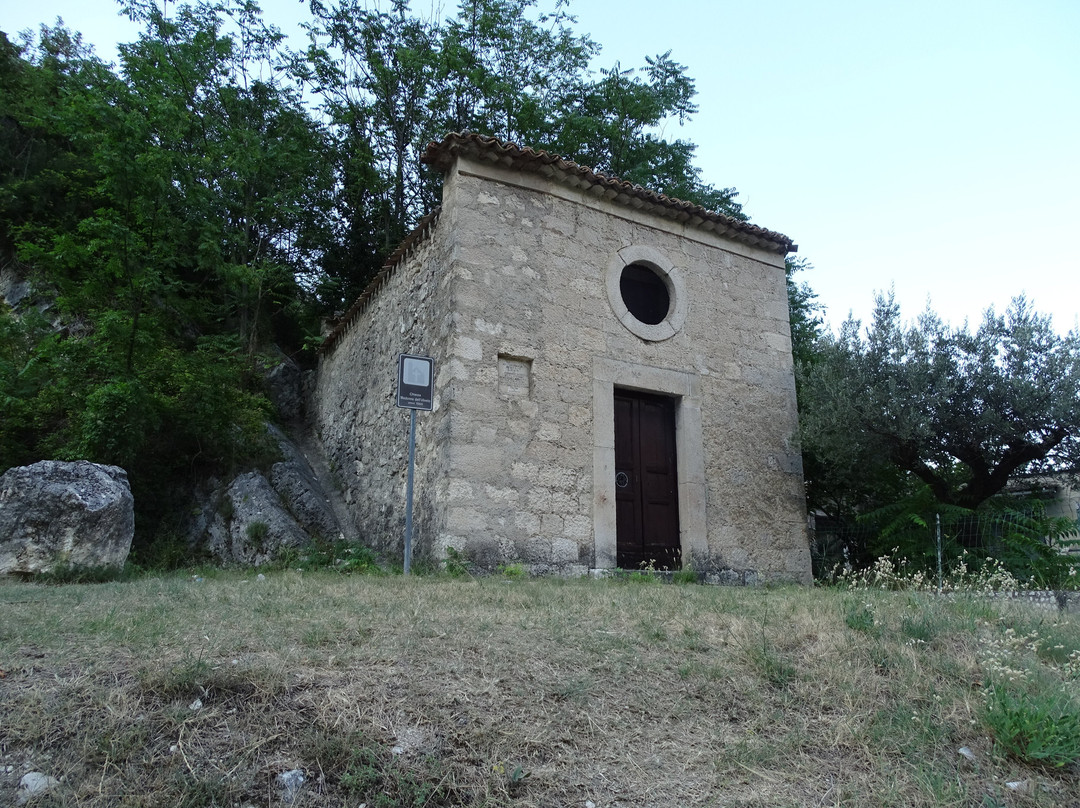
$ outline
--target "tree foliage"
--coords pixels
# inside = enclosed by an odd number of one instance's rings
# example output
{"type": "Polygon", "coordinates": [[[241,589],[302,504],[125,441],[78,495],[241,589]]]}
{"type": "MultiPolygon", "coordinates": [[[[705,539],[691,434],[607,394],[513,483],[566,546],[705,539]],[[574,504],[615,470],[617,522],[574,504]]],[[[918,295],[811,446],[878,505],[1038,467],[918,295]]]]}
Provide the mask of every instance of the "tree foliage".
{"type": "Polygon", "coordinates": [[[1021,297],[1001,316],[989,309],[977,330],[949,327],[929,310],[907,327],[901,321],[899,308],[891,295],[879,297],[871,325],[864,332],[859,321],[848,320],[837,335],[822,336],[812,360],[800,362],[801,422],[810,503],[839,519],[865,513],[915,494],[921,485],[937,504],[973,511],[1004,490],[1009,480],[1020,475],[1075,473],[1080,467],[1080,335],[1061,335],[1021,297]]]}
{"type": "Polygon", "coordinates": [[[276,34],[258,25],[248,5],[180,7],[169,19],[151,2],[128,2],[125,9],[145,27],[137,42],[122,46],[119,72],[104,64],[63,29],[43,29],[37,45],[8,46],[5,131],[11,135],[2,174],[3,261],[31,279],[38,309],[24,306],[18,315],[1,312],[0,462],[6,467],[49,457],[116,463],[128,469],[143,525],[150,528],[191,481],[260,455],[266,406],[258,387],[256,348],[286,335],[279,325],[304,294],[297,280],[317,271],[322,245],[318,211],[326,208],[333,179],[320,156],[329,144],[288,83],[264,71],[276,34]]]}
{"type": "MultiPolygon", "coordinates": [[[[1022,298],[1015,299],[1003,315],[989,309],[977,329],[949,327],[930,310],[906,326],[892,295],[880,296],[869,328],[850,318],[836,335],[822,334],[810,343],[795,339],[800,415],[808,498],[811,509],[826,515],[824,534],[836,533],[848,563],[863,564],[894,550],[913,563],[933,567],[937,530],[941,526],[946,559],[963,551],[996,557],[1022,578],[1061,583],[1070,568],[1053,544],[1076,525],[1046,515],[1039,500],[1004,493],[1010,480],[1071,478],[1080,468],[1080,335],[1061,335],[1022,298]]],[[[799,309],[793,305],[793,334],[806,327],[796,315],[799,309]]]]}
{"type": "Polygon", "coordinates": [[[666,125],[685,122],[696,111],[694,82],[669,53],[647,58],[641,71],[614,66],[594,77],[588,66],[600,48],[589,36],[576,34],[564,1],[548,14],[537,11],[535,0],[462,0],[453,16],[441,21],[413,16],[404,0],[394,0],[387,11],[359,0],[311,0],[310,46],[291,58],[295,77],[310,92],[329,121],[336,147],[337,199],[335,222],[337,237],[326,260],[323,296],[338,307],[355,296],[386,255],[439,200],[441,178],[419,162],[428,143],[450,132],[476,132],[543,149],[629,181],[742,218],[735,190],[705,184],[693,162],[695,145],[662,137],[666,125]]]}
{"type": "Polygon", "coordinates": [[[696,93],[694,82],[686,73],[686,68],[673,60],[669,51],[654,57],[646,57],[644,69],[625,69],[617,62],[611,69],[601,70],[599,79],[582,84],[560,106],[564,110],[551,142],[553,151],[569,156],[600,171],[741,219],[745,218],[733,188],[715,188],[701,181],[700,172],[692,163],[696,146],[684,140],[667,141],[662,135],[665,123],[671,121],[682,124],[698,110],[692,99],[696,93]]]}
{"type": "Polygon", "coordinates": [[[846,443],[850,458],[873,464],[887,462],[925,483],[939,502],[973,509],[1002,490],[1010,477],[1020,472],[1032,474],[1080,470],[1080,334],[1061,335],[1022,298],[1016,299],[1002,316],[989,309],[977,331],[949,327],[928,310],[911,327],[901,324],[899,308],[892,296],[879,298],[872,323],[863,336],[858,321],[846,321],[837,337],[822,341],[822,358],[806,380],[803,427],[808,447],[840,451],[846,443]]]}
{"type": "Polygon", "coordinates": [[[796,382],[801,379],[814,363],[818,355],[818,345],[824,330],[824,306],[817,301],[817,295],[806,281],[801,282],[796,279],[798,273],[811,270],[812,266],[807,259],[790,255],[785,261],[786,283],[793,358],[795,365],[804,371],[797,375],[796,382]]]}
{"type": "Polygon", "coordinates": [[[33,287],[15,312],[0,302],[0,469],[50,458],[83,458],[126,466],[135,492],[139,533],[144,542],[197,481],[264,457],[263,423],[271,410],[261,390],[261,354],[277,345],[297,356],[317,335],[319,318],[348,304],[418,220],[439,202],[440,178],[418,161],[428,142],[452,131],[474,131],[546,149],[656,189],[740,215],[733,191],[704,185],[692,162],[694,145],[662,137],[664,126],[693,114],[694,83],[668,54],[649,59],[641,72],[613,68],[594,77],[588,69],[600,46],[574,31],[564,0],[545,15],[529,0],[462,0],[446,20],[416,16],[405,1],[310,0],[309,46],[293,53],[253,0],[198,0],[189,4],[120,0],[119,7],[142,30],[135,41],[119,45],[119,65],[107,65],[60,23],[16,43],[0,32],[0,269],[33,287]]]}

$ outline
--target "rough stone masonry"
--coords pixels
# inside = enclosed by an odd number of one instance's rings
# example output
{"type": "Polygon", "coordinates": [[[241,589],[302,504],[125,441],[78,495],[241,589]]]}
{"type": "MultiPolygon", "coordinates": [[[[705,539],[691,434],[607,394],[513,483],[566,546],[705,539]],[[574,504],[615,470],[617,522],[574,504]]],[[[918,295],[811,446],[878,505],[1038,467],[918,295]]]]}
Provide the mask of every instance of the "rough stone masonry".
{"type": "Polygon", "coordinates": [[[727,582],[811,581],[784,270],[784,255],[796,247],[782,235],[596,173],[548,154],[474,135],[452,135],[430,147],[424,159],[445,173],[443,204],[402,247],[324,346],[312,407],[319,435],[360,537],[385,551],[400,552],[404,511],[408,413],[393,406],[397,354],[428,354],[436,360],[435,409],[418,417],[415,532],[418,549],[440,559],[452,548],[482,566],[523,562],[533,573],[577,574],[620,567],[620,559],[648,558],[649,549],[669,541],[672,563],[727,582]],[[623,414],[670,411],[653,450],[643,435],[652,422],[623,414]],[[631,287],[640,281],[648,304],[660,300],[656,315],[642,309],[631,287]],[[649,490],[650,474],[663,492],[649,490]],[[651,534],[673,529],[673,538],[651,534]]]}

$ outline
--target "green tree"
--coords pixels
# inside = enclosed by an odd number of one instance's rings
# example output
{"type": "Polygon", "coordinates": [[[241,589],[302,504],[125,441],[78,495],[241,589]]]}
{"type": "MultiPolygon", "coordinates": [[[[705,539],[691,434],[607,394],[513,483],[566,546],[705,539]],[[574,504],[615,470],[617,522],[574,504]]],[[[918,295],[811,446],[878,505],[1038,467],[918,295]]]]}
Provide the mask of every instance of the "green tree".
{"type": "Polygon", "coordinates": [[[371,9],[362,0],[341,0],[333,5],[314,0],[310,3],[313,19],[307,29],[312,42],[304,53],[293,57],[293,70],[299,81],[313,93],[328,123],[332,144],[328,163],[336,175],[332,221],[334,241],[324,257],[321,296],[331,309],[347,306],[419,219],[438,202],[436,185],[418,160],[428,140],[435,136],[433,122],[434,90],[439,34],[436,25],[409,15],[406,1],[397,0],[390,11],[371,9]]]}
{"type": "Polygon", "coordinates": [[[72,229],[80,218],[93,210],[89,192],[98,178],[85,164],[92,147],[86,132],[79,129],[77,123],[90,123],[81,116],[89,95],[108,82],[109,72],[77,35],[63,28],[43,26],[36,43],[12,42],[0,31],[0,215],[0,263],[27,271],[18,265],[17,243],[40,226],[72,229]]]}
{"type": "Polygon", "coordinates": [[[121,46],[121,70],[114,72],[79,46],[77,36],[46,28],[37,44],[8,50],[0,91],[20,94],[10,109],[12,146],[0,154],[0,201],[5,211],[5,242],[32,278],[37,298],[48,303],[52,324],[42,329],[27,312],[4,313],[0,335],[0,433],[4,464],[79,457],[126,466],[132,483],[142,541],[198,478],[257,460],[265,449],[263,422],[269,410],[260,392],[255,352],[264,342],[295,339],[297,311],[306,294],[304,280],[318,276],[331,233],[323,224],[331,210],[334,175],[327,167],[325,131],[307,112],[285,74],[274,67],[279,34],[261,23],[255,3],[180,6],[167,17],[154,3],[134,0],[124,7],[144,28],[137,42],[121,46]]]}
{"type": "MultiPolygon", "coordinates": [[[[143,128],[121,141],[136,152],[120,160],[145,168],[148,176],[136,178],[139,197],[169,217],[169,232],[156,221],[143,229],[157,231],[163,261],[170,260],[173,272],[199,304],[183,314],[200,333],[213,333],[224,324],[238,335],[251,354],[259,341],[259,329],[273,324],[275,314],[302,294],[296,282],[318,283],[323,255],[332,245],[333,230],[326,223],[331,214],[334,176],[327,160],[332,148],[322,127],[310,117],[290,79],[278,65],[279,31],[263,23],[255,3],[179,6],[168,19],[153,1],[129,0],[124,4],[129,16],[145,25],[139,40],[120,49],[129,92],[132,126],[143,128]]],[[[123,166],[118,164],[107,176],[124,181],[123,166]]]]}
{"type": "MultiPolygon", "coordinates": [[[[799,282],[796,278],[797,274],[814,268],[806,258],[790,256],[785,259],[785,269],[793,359],[797,368],[809,369],[817,358],[819,341],[823,333],[824,322],[823,318],[824,306],[818,302],[818,297],[807,282],[799,282]]],[[[801,376],[797,375],[797,383],[801,376]]]]}
{"type": "Polygon", "coordinates": [[[387,11],[358,0],[339,0],[332,4],[312,0],[311,45],[294,60],[296,76],[314,93],[331,126],[336,146],[337,198],[337,244],[326,256],[323,293],[331,307],[340,307],[352,300],[403,238],[440,200],[441,177],[419,161],[428,143],[452,131],[475,131],[541,147],[557,116],[557,103],[584,74],[593,44],[586,38],[576,38],[565,25],[564,14],[529,16],[534,0],[462,0],[456,16],[442,22],[413,16],[404,0],[395,0],[387,11]]]}
{"type": "Polygon", "coordinates": [[[547,144],[566,118],[565,100],[579,92],[591,59],[600,49],[587,35],[577,35],[572,28],[574,20],[566,11],[566,3],[557,3],[553,13],[535,13],[536,0],[460,0],[457,14],[442,26],[439,47],[438,84],[434,135],[440,137],[449,132],[477,132],[538,148],[547,144]]]}
{"type": "Polygon", "coordinates": [[[560,102],[563,109],[551,146],[555,152],[600,171],[670,196],[692,202],[740,219],[746,219],[733,188],[716,188],[703,182],[700,171],[692,162],[696,146],[684,140],[667,141],[661,134],[666,124],[673,121],[681,125],[695,114],[698,107],[692,102],[696,89],[684,66],[674,61],[669,52],[647,58],[644,70],[624,69],[618,62],[609,70],[601,70],[599,80],[581,83],[574,93],[560,102]]]}
{"type": "Polygon", "coordinates": [[[418,220],[439,203],[441,177],[418,160],[429,142],[452,132],[475,132],[543,149],[657,191],[744,218],[734,190],[706,185],[693,162],[695,146],[687,141],[663,139],[662,130],[671,121],[682,123],[696,112],[694,82],[668,53],[647,60],[642,71],[614,68],[593,79],[588,66],[600,47],[587,36],[576,34],[565,2],[558,2],[551,14],[537,12],[535,0],[460,0],[454,15],[443,21],[415,17],[404,0],[394,0],[386,11],[361,0],[311,0],[310,47],[294,58],[294,72],[319,101],[336,143],[337,201],[334,219],[339,237],[324,261],[326,302],[335,309],[349,302],[418,220]]]}
{"type": "Polygon", "coordinates": [[[891,296],[878,298],[873,321],[864,336],[857,320],[844,323],[838,336],[820,340],[820,356],[803,379],[801,408],[804,446],[820,460],[833,484],[855,477],[872,480],[895,469],[925,484],[937,502],[972,510],[1003,490],[1011,477],[1021,473],[1076,472],[1080,467],[1080,334],[1061,335],[1022,298],[1015,299],[1003,316],[989,310],[975,333],[966,326],[951,329],[929,310],[905,328],[897,305],[891,296]]]}

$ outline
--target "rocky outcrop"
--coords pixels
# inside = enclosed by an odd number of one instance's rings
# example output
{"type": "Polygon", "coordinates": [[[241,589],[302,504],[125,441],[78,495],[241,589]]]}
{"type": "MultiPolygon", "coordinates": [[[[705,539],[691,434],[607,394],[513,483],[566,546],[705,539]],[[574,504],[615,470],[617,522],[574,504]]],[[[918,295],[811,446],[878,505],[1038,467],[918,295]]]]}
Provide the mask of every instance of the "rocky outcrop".
{"type": "Polygon", "coordinates": [[[202,545],[215,557],[226,562],[258,565],[279,557],[286,551],[305,547],[317,538],[336,539],[342,532],[342,527],[326,490],[300,447],[274,426],[267,428],[278,444],[282,459],[271,467],[268,474],[252,471],[239,475],[226,485],[218,484],[208,492],[190,525],[188,534],[192,543],[202,545]]]}
{"type": "Polygon", "coordinates": [[[134,533],[133,499],[126,473],[122,468],[81,461],[69,462],[44,461],[28,466],[11,468],[0,477],[0,573],[47,573],[59,565],[81,567],[122,567],[127,558],[134,533]]]}
{"type": "Polygon", "coordinates": [[[299,549],[310,543],[312,537],[302,529],[265,476],[257,471],[239,475],[229,484],[208,530],[206,547],[216,557],[224,561],[258,565],[279,557],[285,549],[299,549]]]}
{"type": "Polygon", "coordinates": [[[273,465],[270,471],[270,483],[302,528],[311,534],[326,537],[336,537],[343,529],[334,511],[327,491],[299,446],[275,428],[271,427],[271,434],[277,439],[283,460],[273,465]]]}
{"type": "Polygon", "coordinates": [[[30,284],[28,280],[17,272],[13,264],[6,264],[0,267],[0,300],[14,309],[20,305],[30,294],[30,284]]]}
{"type": "Polygon", "coordinates": [[[304,413],[304,374],[300,367],[291,359],[282,355],[281,361],[266,370],[264,377],[268,396],[275,406],[282,421],[292,423],[302,420],[304,413]]]}

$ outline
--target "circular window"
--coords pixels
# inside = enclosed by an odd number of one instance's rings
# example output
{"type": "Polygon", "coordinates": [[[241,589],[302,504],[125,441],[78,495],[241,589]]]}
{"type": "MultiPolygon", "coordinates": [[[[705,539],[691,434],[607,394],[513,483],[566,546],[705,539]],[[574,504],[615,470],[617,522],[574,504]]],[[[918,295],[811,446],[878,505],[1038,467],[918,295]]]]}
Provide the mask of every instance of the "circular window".
{"type": "Polygon", "coordinates": [[[611,255],[605,274],[605,285],[610,306],[622,326],[641,339],[652,342],[666,340],[681,330],[687,314],[688,299],[681,271],[661,251],[650,245],[630,245],[619,250],[611,255]]]}
{"type": "Polygon", "coordinates": [[[653,325],[661,323],[669,313],[671,299],[667,286],[662,278],[650,267],[643,264],[633,263],[623,269],[620,279],[620,293],[628,311],[644,324],[653,325]]]}

